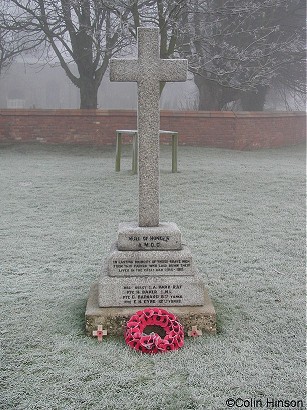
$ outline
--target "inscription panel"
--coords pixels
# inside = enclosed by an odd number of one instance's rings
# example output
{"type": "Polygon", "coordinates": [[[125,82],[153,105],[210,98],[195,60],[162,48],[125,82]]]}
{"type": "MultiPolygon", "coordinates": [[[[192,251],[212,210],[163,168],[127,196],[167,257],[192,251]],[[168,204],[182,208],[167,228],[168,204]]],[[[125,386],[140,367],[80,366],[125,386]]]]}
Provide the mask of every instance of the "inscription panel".
{"type": "Polygon", "coordinates": [[[204,297],[203,284],[196,272],[194,276],[176,276],[154,277],[148,276],[144,277],[110,277],[107,273],[107,269],[102,269],[99,285],[99,307],[134,306],[139,306],[143,307],[150,306],[195,306],[204,304],[204,297]]]}
{"type": "Polygon", "coordinates": [[[182,285],[178,284],[169,284],[165,285],[161,284],[162,285],[131,285],[123,287],[123,291],[121,297],[121,303],[123,306],[158,305],[156,304],[169,305],[174,305],[178,306],[183,304],[183,296],[182,285]]]}
{"type": "Polygon", "coordinates": [[[170,236],[164,235],[158,235],[160,236],[154,235],[148,236],[134,235],[130,235],[125,239],[129,242],[128,247],[130,249],[142,249],[146,250],[155,249],[159,250],[160,249],[167,249],[170,240],[170,236]]]}
{"type": "Polygon", "coordinates": [[[192,268],[192,263],[191,258],[183,259],[144,259],[144,258],[135,260],[131,259],[122,259],[114,257],[110,259],[109,266],[109,270],[110,276],[145,276],[152,275],[156,276],[167,275],[193,275],[192,268]]]}
{"type": "Polygon", "coordinates": [[[123,223],[119,224],[118,237],[118,250],[144,250],[148,251],[155,250],[179,250],[182,248],[181,239],[181,232],[175,223],[160,223],[158,227],[139,227],[135,222],[123,223]]]}
{"type": "Polygon", "coordinates": [[[159,251],[155,250],[147,251],[142,250],[138,251],[119,251],[115,243],[111,250],[108,260],[108,275],[113,276],[127,277],[134,276],[154,276],[179,275],[186,276],[193,275],[192,259],[192,255],[190,250],[187,246],[183,246],[181,250],[177,250],[159,251]]]}

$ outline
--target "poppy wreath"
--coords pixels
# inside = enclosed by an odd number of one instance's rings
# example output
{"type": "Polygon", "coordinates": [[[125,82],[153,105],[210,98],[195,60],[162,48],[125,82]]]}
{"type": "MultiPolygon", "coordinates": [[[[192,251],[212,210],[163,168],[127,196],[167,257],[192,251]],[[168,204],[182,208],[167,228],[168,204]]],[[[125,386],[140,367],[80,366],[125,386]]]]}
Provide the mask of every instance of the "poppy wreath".
{"type": "Polygon", "coordinates": [[[153,354],[180,349],[184,344],[184,333],[182,325],[178,321],[175,315],[163,309],[156,308],[149,308],[136,312],[127,323],[124,337],[127,344],[132,348],[143,353],[153,354]],[[164,338],[158,334],[153,332],[149,334],[144,333],[144,331],[147,326],[158,326],[162,328],[166,334],[164,338]]]}

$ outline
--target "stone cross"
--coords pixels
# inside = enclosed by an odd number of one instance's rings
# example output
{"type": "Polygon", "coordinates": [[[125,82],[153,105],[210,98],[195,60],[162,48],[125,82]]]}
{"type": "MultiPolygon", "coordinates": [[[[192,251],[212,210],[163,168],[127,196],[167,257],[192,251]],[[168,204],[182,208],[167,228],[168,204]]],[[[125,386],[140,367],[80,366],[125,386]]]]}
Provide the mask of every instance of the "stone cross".
{"type": "Polygon", "coordinates": [[[137,82],[138,86],[138,120],[137,120],[139,152],[139,227],[152,227],[159,226],[159,140],[160,118],[160,82],[186,81],[187,75],[187,60],[173,59],[160,59],[159,28],[148,28],[140,27],[137,32],[138,48],[138,59],[110,59],[110,81],[137,82]]]}

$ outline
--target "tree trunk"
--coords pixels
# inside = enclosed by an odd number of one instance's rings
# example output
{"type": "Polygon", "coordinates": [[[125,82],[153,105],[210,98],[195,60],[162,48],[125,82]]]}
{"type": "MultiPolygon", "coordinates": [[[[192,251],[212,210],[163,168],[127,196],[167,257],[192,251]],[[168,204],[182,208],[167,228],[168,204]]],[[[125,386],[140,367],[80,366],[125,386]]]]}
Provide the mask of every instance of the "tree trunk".
{"type": "Polygon", "coordinates": [[[198,75],[194,75],[194,80],[199,92],[199,99],[198,110],[211,111],[219,111],[223,109],[228,102],[235,101],[238,97],[238,92],[230,88],[224,87],[215,82],[208,80],[202,76],[198,75]]]}
{"type": "Polygon", "coordinates": [[[95,79],[88,77],[84,76],[80,76],[80,109],[97,109],[97,101],[98,87],[97,87],[95,79]]]}
{"type": "Polygon", "coordinates": [[[216,89],[215,89],[214,85],[210,84],[206,79],[201,76],[197,75],[194,76],[194,81],[198,89],[199,93],[199,97],[198,110],[202,110],[206,111],[213,110],[219,110],[218,94],[216,89]]]}
{"type": "Polygon", "coordinates": [[[243,111],[263,111],[267,93],[269,88],[266,86],[258,86],[257,88],[257,92],[251,92],[253,91],[247,92],[242,92],[240,96],[241,106],[243,111]]]}

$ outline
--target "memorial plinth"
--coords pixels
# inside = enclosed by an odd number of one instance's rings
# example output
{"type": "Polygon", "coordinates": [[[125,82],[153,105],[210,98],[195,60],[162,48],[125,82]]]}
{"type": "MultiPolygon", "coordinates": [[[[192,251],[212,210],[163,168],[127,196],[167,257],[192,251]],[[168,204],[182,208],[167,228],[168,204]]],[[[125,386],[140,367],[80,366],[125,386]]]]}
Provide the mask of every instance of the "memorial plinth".
{"type": "Polygon", "coordinates": [[[159,85],[161,81],[185,81],[187,74],[187,60],[160,60],[159,39],[159,29],[138,28],[138,59],[126,60],[111,59],[110,74],[112,81],[136,81],[138,85],[139,198],[139,222],[120,223],[117,236],[102,267],[99,280],[92,285],[86,311],[86,330],[90,336],[99,324],[111,335],[122,334],[124,325],[137,310],[148,307],[159,307],[167,309],[178,317],[186,333],[194,326],[209,333],[216,333],[216,322],[215,311],[202,279],[193,263],[193,257],[190,248],[183,244],[180,230],[175,223],[159,221],[159,133],[160,125],[159,102],[160,96],[159,85]]]}
{"type": "Polygon", "coordinates": [[[186,332],[196,325],[200,329],[213,335],[216,331],[216,322],[215,311],[207,291],[194,263],[191,250],[182,243],[180,230],[175,223],[160,223],[158,227],[139,227],[136,222],[120,223],[117,235],[117,241],[113,243],[102,267],[99,279],[92,285],[86,311],[86,328],[89,335],[100,325],[107,330],[109,335],[122,335],[124,325],[137,310],[147,307],[161,307],[170,311],[176,315],[184,327],[186,332]]]}

